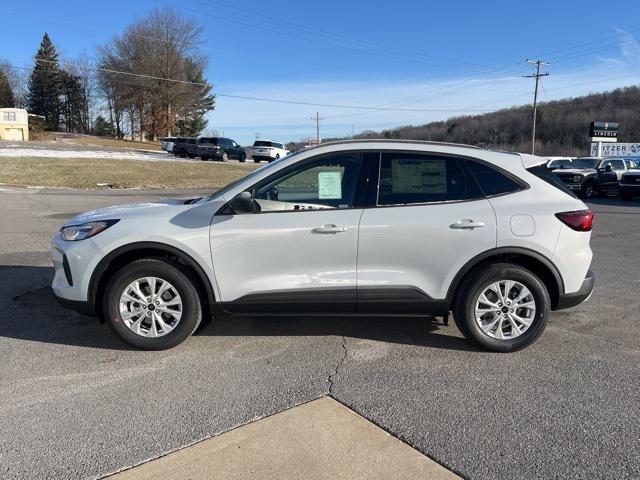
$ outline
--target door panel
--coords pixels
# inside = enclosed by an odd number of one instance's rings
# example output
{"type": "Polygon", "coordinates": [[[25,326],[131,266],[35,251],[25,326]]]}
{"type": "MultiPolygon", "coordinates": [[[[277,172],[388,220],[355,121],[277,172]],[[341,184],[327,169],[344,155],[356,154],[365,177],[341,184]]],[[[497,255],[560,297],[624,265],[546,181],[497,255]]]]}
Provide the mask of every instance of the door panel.
{"type": "Polygon", "coordinates": [[[300,164],[294,164],[259,182],[250,189],[253,199],[254,214],[215,215],[211,227],[211,245],[214,267],[222,302],[231,303],[227,308],[231,311],[245,311],[270,313],[287,312],[355,312],[356,269],[358,226],[362,210],[359,199],[366,183],[361,171],[361,155],[358,151],[312,158],[300,164]]]}
{"type": "Polygon", "coordinates": [[[280,212],[243,215],[219,215],[214,217],[211,229],[211,248],[216,277],[222,302],[237,302],[229,306],[229,311],[256,311],[270,303],[275,311],[307,311],[311,310],[353,312],[355,307],[356,267],[358,224],[362,209],[331,210],[327,209],[314,211],[280,212]],[[317,298],[316,305],[311,305],[313,298],[317,298]]]}
{"type": "MultiPolygon", "coordinates": [[[[496,247],[496,225],[495,214],[487,199],[465,202],[365,209],[361,219],[358,252],[358,288],[368,289],[386,287],[402,287],[408,292],[413,289],[426,295],[422,303],[436,302],[445,298],[451,281],[464,264],[478,254],[496,247]],[[477,225],[484,224],[475,228],[464,228],[470,219],[477,225]]],[[[415,291],[413,297],[417,298],[415,291]]]]}

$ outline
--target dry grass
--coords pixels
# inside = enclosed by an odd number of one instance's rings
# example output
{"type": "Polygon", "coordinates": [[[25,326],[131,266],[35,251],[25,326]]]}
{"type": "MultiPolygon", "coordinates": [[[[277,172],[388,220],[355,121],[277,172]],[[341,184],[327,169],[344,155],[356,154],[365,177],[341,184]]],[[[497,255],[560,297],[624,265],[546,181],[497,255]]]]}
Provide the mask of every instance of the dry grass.
{"type": "Polygon", "coordinates": [[[98,183],[111,183],[117,188],[206,188],[217,189],[247,174],[258,166],[253,164],[175,161],[151,161],[73,158],[69,159],[38,158],[34,157],[11,158],[0,158],[0,183],[11,185],[86,189],[97,188],[98,183]]]}
{"type": "Polygon", "coordinates": [[[86,146],[93,145],[109,148],[126,148],[133,149],[156,150],[160,150],[160,142],[155,142],[151,141],[145,142],[135,141],[105,137],[101,137],[88,135],[58,133],[51,133],[50,135],[58,140],[62,140],[63,139],[66,144],[74,144],[86,146]]]}

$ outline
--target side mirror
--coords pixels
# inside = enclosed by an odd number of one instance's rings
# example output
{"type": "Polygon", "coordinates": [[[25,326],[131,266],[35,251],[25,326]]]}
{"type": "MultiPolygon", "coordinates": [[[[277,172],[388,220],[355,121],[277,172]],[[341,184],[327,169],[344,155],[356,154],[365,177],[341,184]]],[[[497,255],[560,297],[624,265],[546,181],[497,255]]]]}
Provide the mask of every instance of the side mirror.
{"type": "Polygon", "coordinates": [[[612,166],[611,164],[607,164],[605,167],[605,171],[607,172],[611,172],[612,170],[612,166]]]}
{"type": "Polygon", "coordinates": [[[232,213],[239,214],[254,213],[255,209],[255,202],[251,193],[252,192],[245,191],[238,194],[230,201],[228,205],[232,213]]]}

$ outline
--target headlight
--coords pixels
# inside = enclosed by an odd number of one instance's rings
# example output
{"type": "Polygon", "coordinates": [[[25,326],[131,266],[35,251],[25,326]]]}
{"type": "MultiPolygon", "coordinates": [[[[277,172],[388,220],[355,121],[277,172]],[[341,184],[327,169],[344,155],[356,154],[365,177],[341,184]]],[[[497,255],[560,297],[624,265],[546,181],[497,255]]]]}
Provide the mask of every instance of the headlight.
{"type": "Polygon", "coordinates": [[[118,222],[120,220],[107,220],[103,221],[90,222],[82,224],[66,226],[61,229],[61,239],[67,241],[74,241],[83,240],[94,236],[118,222]]]}
{"type": "Polygon", "coordinates": [[[574,175],[573,178],[573,182],[576,183],[580,183],[582,180],[582,175],[574,175]]]}

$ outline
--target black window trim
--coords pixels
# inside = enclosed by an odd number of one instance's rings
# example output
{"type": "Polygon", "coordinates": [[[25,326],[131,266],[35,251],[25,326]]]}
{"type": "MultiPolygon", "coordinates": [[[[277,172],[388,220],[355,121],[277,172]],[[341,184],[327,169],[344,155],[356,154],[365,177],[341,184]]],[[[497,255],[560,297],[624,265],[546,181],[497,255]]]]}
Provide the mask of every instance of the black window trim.
{"type": "MultiPolygon", "coordinates": [[[[438,152],[426,150],[382,149],[368,149],[363,149],[335,151],[309,157],[286,167],[258,181],[243,191],[254,192],[258,188],[280,174],[325,159],[329,157],[348,153],[360,155],[360,170],[358,174],[358,180],[363,181],[362,175],[367,174],[366,185],[363,192],[359,192],[361,186],[356,186],[356,196],[353,207],[337,209],[297,210],[289,210],[262,212],[256,212],[252,214],[266,214],[297,213],[327,211],[363,210],[377,208],[395,208],[464,203],[510,195],[527,190],[531,188],[527,182],[497,165],[482,159],[465,155],[443,152],[438,152]],[[467,161],[475,161],[495,170],[513,181],[522,187],[518,190],[492,195],[484,195],[473,199],[453,200],[433,202],[386,205],[378,205],[382,157],[382,153],[399,153],[428,155],[452,158],[462,160],[461,166],[465,174],[471,176],[476,183],[480,191],[482,191],[480,184],[467,166],[467,161]],[[373,154],[378,154],[378,159],[365,161],[366,153],[373,154]],[[371,183],[371,178],[376,178],[375,186],[371,183]],[[370,166],[377,162],[377,173],[374,166],[370,166]],[[369,171],[365,167],[365,163],[369,163],[369,171]],[[358,193],[362,193],[362,198],[357,198],[358,193]]],[[[229,211],[228,206],[229,202],[225,202],[216,212],[215,215],[236,215],[229,211]]]]}

